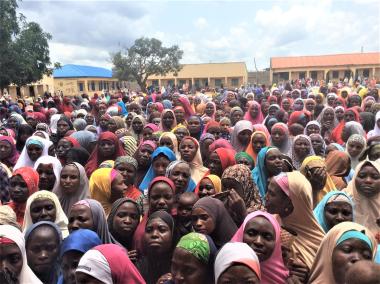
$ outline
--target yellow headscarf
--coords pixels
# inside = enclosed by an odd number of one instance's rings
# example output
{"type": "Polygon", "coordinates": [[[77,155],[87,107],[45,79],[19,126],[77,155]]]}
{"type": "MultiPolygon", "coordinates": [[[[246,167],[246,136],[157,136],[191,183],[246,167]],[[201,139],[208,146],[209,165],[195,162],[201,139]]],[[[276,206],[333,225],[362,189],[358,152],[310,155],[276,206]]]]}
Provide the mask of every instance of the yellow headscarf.
{"type": "Polygon", "coordinates": [[[91,176],[89,182],[89,187],[91,198],[96,200],[100,202],[107,216],[110,212],[112,207],[111,195],[112,172],[116,170],[109,168],[101,168],[94,171],[91,176]]]}
{"type": "Polygon", "coordinates": [[[207,179],[211,180],[212,184],[214,185],[215,193],[217,193],[221,192],[221,179],[216,175],[211,174],[209,175],[208,175],[204,178],[209,178],[207,179]]]}

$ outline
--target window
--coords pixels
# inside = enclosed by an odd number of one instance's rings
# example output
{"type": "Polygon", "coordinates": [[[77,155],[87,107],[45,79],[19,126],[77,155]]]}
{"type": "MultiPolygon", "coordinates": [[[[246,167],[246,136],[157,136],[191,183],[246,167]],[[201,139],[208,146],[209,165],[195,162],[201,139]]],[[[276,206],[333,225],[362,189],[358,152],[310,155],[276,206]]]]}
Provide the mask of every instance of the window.
{"type": "Polygon", "coordinates": [[[182,86],[186,84],[186,80],[179,80],[178,83],[179,88],[180,88],[184,87],[182,86]]]}
{"type": "Polygon", "coordinates": [[[159,85],[159,81],[157,80],[152,80],[152,86],[158,86],[159,85]]]}
{"type": "Polygon", "coordinates": [[[221,87],[222,83],[222,80],[220,79],[215,79],[215,87],[221,87]]]}
{"type": "Polygon", "coordinates": [[[338,78],[339,78],[339,71],[333,71],[332,74],[332,78],[335,78],[333,79],[338,78]]]}
{"type": "Polygon", "coordinates": [[[310,74],[311,78],[315,80],[317,79],[317,75],[318,75],[317,71],[311,71],[310,74]]]}
{"type": "Polygon", "coordinates": [[[367,77],[368,79],[369,75],[369,69],[364,69],[363,72],[363,77],[367,77]]]}
{"type": "Polygon", "coordinates": [[[91,81],[91,90],[94,91],[95,91],[95,82],[93,81],[91,81]]]}
{"type": "Polygon", "coordinates": [[[283,80],[289,80],[289,72],[279,72],[278,74],[280,79],[283,80]]]}
{"type": "Polygon", "coordinates": [[[344,73],[344,77],[346,78],[350,78],[351,76],[351,70],[346,70],[344,73]]]}
{"type": "Polygon", "coordinates": [[[114,91],[115,87],[115,81],[112,81],[112,88],[114,91]]]}
{"type": "Polygon", "coordinates": [[[196,88],[200,87],[200,80],[198,79],[197,78],[194,82],[195,87],[198,87],[196,88]]]}
{"type": "Polygon", "coordinates": [[[239,78],[232,78],[231,80],[231,84],[233,87],[237,87],[239,84],[239,78]]]}
{"type": "Polygon", "coordinates": [[[299,72],[299,79],[302,79],[306,78],[306,72],[299,72]]]}
{"type": "Polygon", "coordinates": [[[202,88],[203,87],[208,87],[208,79],[204,79],[203,82],[202,88]]]}
{"type": "Polygon", "coordinates": [[[174,86],[174,80],[168,80],[167,83],[168,86],[174,86]]]}
{"type": "Polygon", "coordinates": [[[79,91],[82,92],[84,91],[84,84],[82,83],[77,84],[79,85],[79,91]]]}
{"type": "Polygon", "coordinates": [[[99,81],[99,90],[102,90],[103,88],[103,81],[99,81]]]}

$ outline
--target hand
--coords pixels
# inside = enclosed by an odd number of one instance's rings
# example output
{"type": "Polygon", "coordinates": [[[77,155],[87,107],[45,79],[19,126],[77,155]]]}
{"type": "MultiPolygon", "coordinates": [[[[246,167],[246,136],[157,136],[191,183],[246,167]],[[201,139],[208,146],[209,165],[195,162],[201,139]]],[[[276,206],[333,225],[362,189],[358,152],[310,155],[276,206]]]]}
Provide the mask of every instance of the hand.
{"type": "Polygon", "coordinates": [[[132,250],[128,251],[128,256],[130,260],[134,263],[137,262],[138,256],[137,250],[132,250]]]}
{"type": "Polygon", "coordinates": [[[296,260],[292,258],[289,261],[289,270],[290,276],[294,276],[298,278],[301,282],[302,283],[306,283],[308,279],[309,275],[309,269],[304,263],[299,260],[296,260]]]}
{"type": "Polygon", "coordinates": [[[173,279],[172,274],[170,273],[168,273],[163,275],[157,280],[157,284],[162,284],[173,279]]]}
{"type": "Polygon", "coordinates": [[[237,213],[235,214],[237,215],[244,220],[247,214],[247,211],[244,200],[243,200],[237,192],[233,189],[232,188],[228,197],[228,204],[230,211],[237,213]]]}

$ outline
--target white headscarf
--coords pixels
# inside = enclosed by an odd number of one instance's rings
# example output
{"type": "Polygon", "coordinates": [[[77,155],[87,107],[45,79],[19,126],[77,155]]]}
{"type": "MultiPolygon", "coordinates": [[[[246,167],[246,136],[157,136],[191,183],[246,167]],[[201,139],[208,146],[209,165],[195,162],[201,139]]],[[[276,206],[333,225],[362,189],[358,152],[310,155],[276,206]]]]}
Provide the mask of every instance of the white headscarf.
{"type": "Polygon", "coordinates": [[[19,231],[16,227],[9,225],[0,225],[0,237],[4,237],[14,241],[20,250],[22,255],[23,263],[21,271],[19,275],[18,276],[19,283],[29,283],[38,284],[42,283],[37,276],[36,276],[28,265],[25,247],[25,240],[23,235],[20,230],[19,231]]]}
{"type": "Polygon", "coordinates": [[[97,279],[106,284],[113,284],[111,269],[107,260],[103,254],[99,251],[95,249],[91,249],[84,254],[81,258],[77,268],[75,272],[81,272],[91,276],[97,279]]]}
{"type": "Polygon", "coordinates": [[[60,175],[62,168],[61,162],[56,158],[51,156],[41,156],[41,157],[37,159],[34,165],[34,170],[38,171],[37,170],[37,169],[40,164],[44,164],[44,165],[48,164],[52,164],[55,177],[56,177],[55,183],[53,188],[53,192],[59,184],[60,175]]]}
{"type": "Polygon", "coordinates": [[[61,117],[61,114],[55,114],[51,116],[50,121],[50,126],[51,132],[55,134],[57,131],[57,125],[58,121],[61,117]]]}
{"type": "Polygon", "coordinates": [[[368,132],[367,137],[368,138],[376,136],[380,136],[380,128],[377,123],[380,119],[380,112],[379,110],[376,114],[375,119],[375,125],[374,129],[368,132]]]}

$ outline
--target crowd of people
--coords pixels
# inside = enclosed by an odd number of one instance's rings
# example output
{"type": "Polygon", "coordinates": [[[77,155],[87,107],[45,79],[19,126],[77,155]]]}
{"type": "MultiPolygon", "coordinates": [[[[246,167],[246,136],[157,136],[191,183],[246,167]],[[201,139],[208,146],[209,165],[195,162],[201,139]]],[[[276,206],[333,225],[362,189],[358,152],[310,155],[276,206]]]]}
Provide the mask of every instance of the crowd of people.
{"type": "Polygon", "coordinates": [[[39,97],[20,98],[0,97],[0,283],[44,283],[48,284],[97,283],[166,283],[170,283],[359,284],[380,283],[380,109],[379,90],[372,84],[345,82],[311,85],[302,80],[267,87],[260,86],[212,91],[189,92],[183,89],[163,90],[152,89],[148,93],[120,90],[90,96],[83,94],[73,97],[47,93],[39,97]]]}

